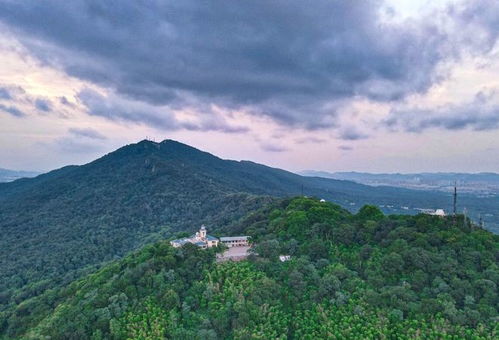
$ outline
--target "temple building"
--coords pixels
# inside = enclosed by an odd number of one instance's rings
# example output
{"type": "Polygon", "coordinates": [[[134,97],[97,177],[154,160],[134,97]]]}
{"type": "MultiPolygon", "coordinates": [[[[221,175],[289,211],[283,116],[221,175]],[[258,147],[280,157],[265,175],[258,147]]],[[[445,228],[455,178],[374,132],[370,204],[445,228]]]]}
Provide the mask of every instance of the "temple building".
{"type": "Polygon", "coordinates": [[[219,243],[219,239],[213,236],[207,234],[206,226],[202,225],[199,231],[187,238],[178,239],[170,242],[171,245],[176,248],[180,247],[187,243],[191,243],[196,245],[202,248],[207,248],[216,247],[219,243]]]}

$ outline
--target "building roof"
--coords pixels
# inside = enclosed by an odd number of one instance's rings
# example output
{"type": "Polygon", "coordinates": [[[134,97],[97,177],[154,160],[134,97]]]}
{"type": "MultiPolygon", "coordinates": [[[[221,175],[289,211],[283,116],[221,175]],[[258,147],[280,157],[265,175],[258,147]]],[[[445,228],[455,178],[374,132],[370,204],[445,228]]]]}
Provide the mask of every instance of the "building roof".
{"type": "Polygon", "coordinates": [[[215,237],[207,234],[205,240],[200,239],[198,235],[194,234],[189,237],[180,239],[172,240],[171,242],[176,244],[183,245],[187,243],[191,243],[199,246],[203,246],[207,245],[207,241],[218,241],[218,238],[215,237]]]}
{"type": "Polygon", "coordinates": [[[170,242],[175,243],[182,244],[182,245],[190,242],[190,238],[184,238],[180,239],[173,240],[170,242]]]}
{"type": "Polygon", "coordinates": [[[249,238],[249,236],[234,236],[230,237],[221,237],[220,240],[221,242],[228,241],[247,241],[249,238]]]}
{"type": "MultiPolygon", "coordinates": [[[[218,240],[218,238],[211,235],[206,234],[208,235],[206,235],[206,240],[213,241],[218,240]]],[[[195,238],[200,236],[199,235],[194,234],[192,235],[187,239],[197,239],[195,238]]]]}

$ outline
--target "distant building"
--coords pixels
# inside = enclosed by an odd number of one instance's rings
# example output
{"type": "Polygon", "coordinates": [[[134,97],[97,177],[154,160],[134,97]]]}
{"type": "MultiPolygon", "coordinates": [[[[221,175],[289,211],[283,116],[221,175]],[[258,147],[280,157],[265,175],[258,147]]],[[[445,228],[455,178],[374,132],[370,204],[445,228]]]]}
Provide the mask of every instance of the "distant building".
{"type": "Polygon", "coordinates": [[[446,214],[444,210],[442,209],[436,209],[434,212],[430,213],[432,215],[442,217],[446,216],[446,214]]]}
{"type": "Polygon", "coordinates": [[[279,258],[280,261],[283,262],[289,261],[291,258],[291,256],[289,255],[280,255],[279,258]]]}
{"type": "Polygon", "coordinates": [[[325,199],[321,199],[320,202],[323,203],[327,201],[325,199]]]}
{"type": "Polygon", "coordinates": [[[229,247],[229,248],[233,247],[244,246],[248,246],[249,244],[249,236],[233,236],[231,237],[221,237],[220,240],[221,243],[229,247]]]}
{"type": "Polygon", "coordinates": [[[202,248],[209,248],[218,246],[219,239],[213,236],[207,234],[206,226],[202,225],[199,231],[187,238],[178,239],[170,242],[171,245],[176,248],[183,246],[184,244],[191,243],[196,245],[202,248]]]}

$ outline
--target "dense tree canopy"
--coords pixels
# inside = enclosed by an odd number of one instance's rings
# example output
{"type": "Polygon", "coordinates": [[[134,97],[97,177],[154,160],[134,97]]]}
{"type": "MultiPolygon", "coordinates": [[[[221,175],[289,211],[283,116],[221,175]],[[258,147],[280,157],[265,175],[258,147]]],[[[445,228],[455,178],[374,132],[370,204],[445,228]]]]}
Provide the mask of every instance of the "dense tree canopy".
{"type": "Polygon", "coordinates": [[[298,198],[277,202],[251,214],[240,223],[226,228],[235,234],[243,232],[252,236],[255,254],[244,262],[215,263],[215,249],[203,250],[189,244],[176,250],[166,241],[158,242],[109,265],[63,288],[50,290],[21,304],[10,314],[5,313],[0,321],[5,339],[23,336],[28,339],[39,339],[47,336],[53,339],[372,339],[496,339],[498,334],[499,237],[477,227],[460,215],[457,220],[426,215],[410,216],[384,216],[374,207],[365,207],[355,216],[338,206],[312,199],[298,198]],[[280,262],[278,255],[291,255],[290,261],[280,262]]]}
{"type": "MultiPolygon", "coordinates": [[[[77,279],[148,244],[170,237],[178,232],[192,232],[205,222],[212,233],[225,226],[229,230],[243,229],[236,222],[250,211],[256,210],[280,197],[295,195],[301,192],[330,200],[352,209],[368,204],[356,217],[356,223],[364,223],[361,232],[348,218],[337,220],[341,228],[331,228],[331,224],[340,213],[332,211],[323,219],[321,208],[313,212],[295,211],[287,217],[288,229],[285,233],[294,235],[293,240],[285,242],[288,252],[298,253],[305,242],[310,242],[310,259],[314,261],[328,257],[329,245],[323,241],[341,239],[343,244],[352,246],[360,242],[370,242],[384,216],[373,204],[383,207],[383,211],[400,212],[401,206],[418,207],[446,207],[452,200],[445,194],[413,191],[386,187],[370,187],[351,182],[312,177],[304,177],[288,172],[245,161],[240,162],[225,160],[177,142],[168,140],[160,143],[145,141],[123,147],[91,163],[81,166],[69,166],[32,179],[23,179],[9,183],[0,183],[0,313],[10,314],[13,309],[23,306],[32,298],[52,289],[63,287],[77,279]],[[322,239],[312,238],[301,229],[311,227],[322,239]]],[[[473,198],[462,195],[459,202],[466,205],[471,211],[495,214],[497,198],[473,198]]],[[[270,253],[276,253],[279,249],[276,244],[283,235],[277,233],[273,239],[263,240],[262,247],[266,244],[270,253]]],[[[370,253],[368,249],[363,251],[364,257],[370,253]]],[[[284,218],[276,214],[275,219],[284,218]]],[[[415,209],[402,211],[410,213],[415,209]]]]}

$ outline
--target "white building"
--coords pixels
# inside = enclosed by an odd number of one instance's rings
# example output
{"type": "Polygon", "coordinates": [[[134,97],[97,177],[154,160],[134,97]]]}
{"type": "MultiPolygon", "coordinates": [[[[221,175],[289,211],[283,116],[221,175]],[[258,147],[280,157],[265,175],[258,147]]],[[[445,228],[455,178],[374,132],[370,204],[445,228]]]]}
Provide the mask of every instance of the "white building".
{"type": "Polygon", "coordinates": [[[249,236],[234,236],[230,237],[221,237],[220,240],[221,243],[229,247],[248,246],[249,244],[249,236]]]}
{"type": "Polygon", "coordinates": [[[202,225],[199,231],[187,238],[178,239],[170,242],[171,245],[176,248],[180,247],[187,243],[191,243],[196,245],[202,248],[209,248],[218,246],[219,239],[213,236],[207,234],[206,226],[202,225]]]}
{"type": "Polygon", "coordinates": [[[437,209],[432,213],[430,214],[432,215],[442,217],[446,216],[446,214],[444,210],[442,209],[437,209]]]}

